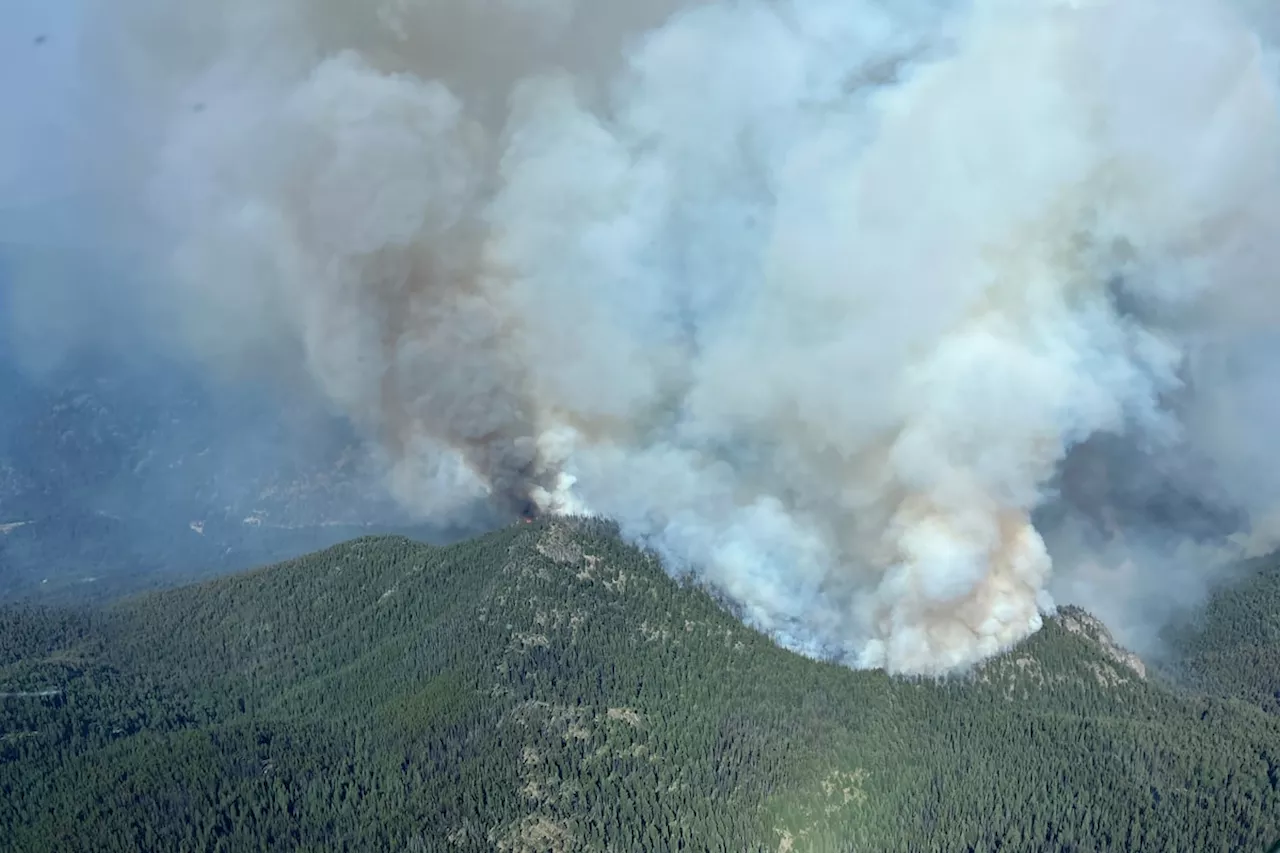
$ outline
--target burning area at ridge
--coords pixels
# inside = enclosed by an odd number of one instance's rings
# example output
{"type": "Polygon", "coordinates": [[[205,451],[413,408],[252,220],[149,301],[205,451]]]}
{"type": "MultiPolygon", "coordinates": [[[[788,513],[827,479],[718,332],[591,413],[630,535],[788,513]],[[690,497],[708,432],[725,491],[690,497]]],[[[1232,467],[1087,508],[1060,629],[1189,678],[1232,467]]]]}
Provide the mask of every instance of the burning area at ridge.
{"type": "Polygon", "coordinates": [[[1121,642],[1156,595],[1170,607],[1196,600],[1232,551],[1227,539],[1278,497],[1250,460],[1272,428],[1280,130],[1267,15],[1224,0],[814,1],[575,4],[572,0],[228,2],[182,11],[158,0],[86,0],[83,96],[67,107],[84,134],[82,181],[111,215],[113,239],[145,258],[148,274],[117,296],[147,306],[153,334],[230,376],[252,364],[307,383],[379,443],[396,497],[422,516],[466,515],[486,501],[514,519],[540,512],[605,514],[679,570],[691,569],[739,605],[743,617],[793,648],[860,666],[915,673],[943,672],[985,658],[1035,631],[1057,598],[1099,605],[1121,642]],[[1208,540],[1178,512],[1153,502],[1174,488],[1230,509],[1208,540]],[[1065,472],[1102,440],[1115,440],[1104,488],[1065,472]],[[1078,572],[1119,540],[1095,536],[1102,518],[1122,527],[1127,570],[1078,572]]]}

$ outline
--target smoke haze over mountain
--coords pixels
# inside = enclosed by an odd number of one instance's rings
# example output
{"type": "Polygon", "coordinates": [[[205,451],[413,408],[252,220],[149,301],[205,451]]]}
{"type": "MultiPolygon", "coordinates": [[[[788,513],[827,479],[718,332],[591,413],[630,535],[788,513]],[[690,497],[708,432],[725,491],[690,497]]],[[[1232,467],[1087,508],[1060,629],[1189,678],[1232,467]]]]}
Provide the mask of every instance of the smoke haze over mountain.
{"type": "MultiPolygon", "coordinates": [[[[80,0],[64,85],[39,106],[49,129],[0,163],[16,198],[33,196],[46,179],[74,189],[78,219],[55,233],[110,276],[12,274],[10,328],[27,365],[86,335],[116,353],[136,347],[194,363],[221,383],[268,382],[317,399],[377,445],[391,493],[416,516],[464,522],[490,506],[510,516],[529,511],[599,513],[734,599],[747,619],[797,649],[902,672],[939,672],[983,658],[1035,631],[1056,598],[1096,609],[1122,638],[1140,645],[1167,615],[1200,599],[1277,500],[1264,441],[1280,423],[1275,408],[1280,137],[1270,11],[1222,0],[1079,0],[658,2],[236,0],[193,7],[154,0],[80,0]],[[47,137],[59,143],[36,170],[18,163],[47,137]]],[[[2,225],[29,247],[55,229],[20,217],[2,225]]]]}

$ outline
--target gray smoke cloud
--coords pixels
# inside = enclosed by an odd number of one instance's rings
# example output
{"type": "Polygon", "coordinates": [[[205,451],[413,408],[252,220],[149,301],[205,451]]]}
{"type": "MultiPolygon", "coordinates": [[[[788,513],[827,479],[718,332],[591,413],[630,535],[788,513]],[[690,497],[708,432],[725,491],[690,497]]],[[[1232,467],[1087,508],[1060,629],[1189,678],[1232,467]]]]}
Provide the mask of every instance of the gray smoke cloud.
{"type": "Polygon", "coordinates": [[[193,7],[151,0],[85,2],[79,121],[89,129],[82,179],[110,216],[112,246],[148,270],[122,299],[145,308],[155,335],[221,371],[302,377],[382,447],[396,497],[422,516],[465,516],[483,499],[510,512],[598,513],[735,600],[746,618],[794,649],[897,672],[938,673],[981,660],[1037,630],[1057,599],[1091,606],[1136,643],[1163,617],[1202,595],[1236,555],[1263,542],[1251,523],[1277,502],[1263,453],[1273,425],[1280,123],[1267,8],[1207,0],[975,0],[961,3],[816,0],[636,4],[614,0],[229,1],[193,7]]]}

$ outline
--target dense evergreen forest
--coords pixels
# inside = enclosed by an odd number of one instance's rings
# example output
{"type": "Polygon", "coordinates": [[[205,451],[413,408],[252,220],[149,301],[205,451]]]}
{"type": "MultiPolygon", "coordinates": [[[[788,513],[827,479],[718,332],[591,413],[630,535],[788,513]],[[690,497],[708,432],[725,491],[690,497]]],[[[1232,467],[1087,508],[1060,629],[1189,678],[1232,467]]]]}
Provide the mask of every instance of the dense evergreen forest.
{"type": "Polygon", "coordinates": [[[1243,577],[1236,583],[1217,592],[1192,624],[1170,632],[1170,643],[1176,652],[1172,677],[1209,694],[1237,697],[1274,714],[1280,714],[1280,558],[1272,556],[1252,561],[1243,567],[1243,577]]]}
{"type": "MultiPolygon", "coordinates": [[[[517,526],[444,548],[395,537],[367,537],[257,571],[83,610],[11,606],[0,613],[0,849],[20,851],[732,851],[1264,851],[1280,832],[1280,650],[1277,601],[1226,596],[1198,630],[1182,637],[1192,687],[1179,687],[1112,644],[1100,623],[1068,608],[1022,646],[960,679],[904,680],[799,658],[734,620],[700,589],[671,580],[652,557],[622,544],[606,523],[557,520],[517,526]]],[[[1277,591],[1274,567],[1259,566],[1255,585],[1277,591]]]]}

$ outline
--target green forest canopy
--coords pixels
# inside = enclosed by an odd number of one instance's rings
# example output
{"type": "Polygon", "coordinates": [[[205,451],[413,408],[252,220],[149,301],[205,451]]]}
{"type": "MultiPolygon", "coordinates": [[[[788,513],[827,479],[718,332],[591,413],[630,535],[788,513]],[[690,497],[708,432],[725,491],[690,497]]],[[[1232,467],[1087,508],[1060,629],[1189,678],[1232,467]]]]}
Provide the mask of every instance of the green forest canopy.
{"type": "Polygon", "coordinates": [[[1219,597],[1202,629],[1178,637],[1189,687],[1177,685],[1112,644],[1104,628],[1081,610],[1066,609],[1021,646],[961,678],[909,681],[800,658],[733,619],[703,591],[669,578],[652,556],[625,545],[604,522],[551,520],[515,526],[452,546],[432,547],[399,537],[363,538],[268,568],[86,610],[9,607],[0,613],[0,849],[77,851],[204,850],[623,851],[1102,851],[1264,850],[1280,832],[1280,716],[1275,713],[1280,647],[1275,566],[1259,564],[1249,590],[1219,597]]]}

